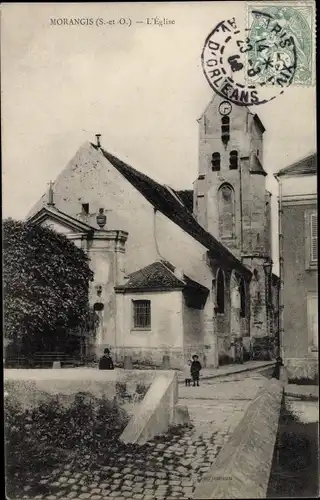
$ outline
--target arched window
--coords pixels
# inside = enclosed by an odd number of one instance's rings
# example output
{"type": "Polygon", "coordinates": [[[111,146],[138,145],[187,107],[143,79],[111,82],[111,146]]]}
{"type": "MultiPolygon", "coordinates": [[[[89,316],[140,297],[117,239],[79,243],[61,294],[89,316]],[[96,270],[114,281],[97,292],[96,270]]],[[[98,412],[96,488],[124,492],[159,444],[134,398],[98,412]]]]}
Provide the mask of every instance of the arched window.
{"type": "Polygon", "coordinates": [[[219,233],[221,238],[233,238],[234,236],[235,217],[234,196],[234,192],[232,187],[228,184],[223,184],[220,188],[218,194],[219,221],[219,233]]]}
{"type": "Polygon", "coordinates": [[[230,153],[229,160],[229,169],[232,170],[237,170],[238,168],[238,153],[236,150],[232,150],[230,153]]]}
{"type": "Polygon", "coordinates": [[[222,141],[224,144],[228,143],[228,142],[230,138],[230,118],[227,116],[223,116],[221,122],[221,137],[222,141]]]}
{"type": "Polygon", "coordinates": [[[221,313],[222,314],[224,313],[225,305],[225,291],[224,274],[222,270],[223,269],[219,269],[217,273],[217,282],[216,295],[217,313],[221,313]]]}
{"type": "Polygon", "coordinates": [[[211,163],[212,167],[212,171],[220,171],[220,162],[221,164],[220,153],[218,152],[216,152],[212,154],[212,158],[211,163]]]}
{"type": "Polygon", "coordinates": [[[245,284],[243,279],[241,279],[240,282],[239,286],[240,300],[240,317],[245,318],[246,316],[246,295],[245,284]]]}

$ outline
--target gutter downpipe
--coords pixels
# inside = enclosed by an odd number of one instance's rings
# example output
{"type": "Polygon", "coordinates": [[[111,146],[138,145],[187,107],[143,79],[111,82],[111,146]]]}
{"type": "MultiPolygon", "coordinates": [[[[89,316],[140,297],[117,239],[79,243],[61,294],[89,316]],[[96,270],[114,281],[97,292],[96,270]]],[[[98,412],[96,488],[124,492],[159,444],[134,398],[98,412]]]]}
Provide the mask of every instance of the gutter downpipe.
{"type": "Polygon", "coordinates": [[[156,220],[157,210],[158,209],[154,208],[154,217],[153,224],[154,240],[156,252],[160,259],[160,260],[165,261],[167,260],[162,256],[160,252],[158,243],[157,238],[156,220]]]}
{"type": "Polygon", "coordinates": [[[278,323],[280,350],[280,355],[284,361],[284,345],[283,341],[284,333],[284,316],[284,305],[283,300],[284,292],[283,288],[284,284],[283,275],[284,277],[283,268],[283,245],[282,222],[282,185],[280,180],[277,174],[274,174],[274,176],[277,181],[279,185],[278,204],[278,230],[279,252],[279,276],[280,280],[279,295],[279,306],[278,323]]]}

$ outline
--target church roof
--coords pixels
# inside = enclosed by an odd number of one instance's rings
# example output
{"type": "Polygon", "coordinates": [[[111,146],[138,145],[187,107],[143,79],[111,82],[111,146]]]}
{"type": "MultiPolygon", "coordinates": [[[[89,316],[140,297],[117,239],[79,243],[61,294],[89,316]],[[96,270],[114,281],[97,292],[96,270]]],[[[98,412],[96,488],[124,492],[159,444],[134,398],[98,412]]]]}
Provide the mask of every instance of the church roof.
{"type": "Polygon", "coordinates": [[[196,220],[179,197],[179,190],[177,193],[140,172],[106,151],[91,143],[92,147],[100,151],[105,157],[155,208],[171,220],[210,251],[211,251],[215,258],[221,259],[221,260],[249,278],[251,275],[251,271],[241,263],[239,259],[229,250],[213,236],[204,229],[196,220]]]}
{"type": "Polygon", "coordinates": [[[317,154],[313,153],[280,170],[275,174],[276,177],[291,176],[317,175],[317,154]]]}
{"type": "Polygon", "coordinates": [[[267,174],[264,169],[260,160],[257,154],[253,153],[250,157],[250,173],[253,174],[259,174],[265,176],[267,176],[267,174]]]}
{"type": "Polygon", "coordinates": [[[139,270],[132,273],[128,276],[128,280],[125,285],[116,287],[116,291],[163,291],[176,289],[181,290],[187,288],[197,290],[207,294],[209,291],[206,287],[191,279],[183,273],[176,275],[176,268],[170,263],[166,261],[157,261],[139,270]]]}
{"type": "Polygon", "coordinates": [[[175,192],[177,193],[177,194],[183,203],[186,208],[192,213],[193,211],[193,190],[180,190],[175,192]]]}

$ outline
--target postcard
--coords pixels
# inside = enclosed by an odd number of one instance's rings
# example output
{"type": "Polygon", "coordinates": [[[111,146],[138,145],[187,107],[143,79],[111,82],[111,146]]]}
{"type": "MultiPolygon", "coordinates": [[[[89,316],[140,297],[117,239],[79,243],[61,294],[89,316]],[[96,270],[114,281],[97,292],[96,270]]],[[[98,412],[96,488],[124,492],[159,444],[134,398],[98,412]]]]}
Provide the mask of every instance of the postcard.
{"type": "Polygon", "coordinates": [[[140,500],[206,498],[317,498],[319,491],[318,444],[318,251],[317,200],[315,4],[312,0],[220,1],[189,2],[1,3],[1,60],[4,316],[3,337],[6,494],[9,499],[140,500]]]}

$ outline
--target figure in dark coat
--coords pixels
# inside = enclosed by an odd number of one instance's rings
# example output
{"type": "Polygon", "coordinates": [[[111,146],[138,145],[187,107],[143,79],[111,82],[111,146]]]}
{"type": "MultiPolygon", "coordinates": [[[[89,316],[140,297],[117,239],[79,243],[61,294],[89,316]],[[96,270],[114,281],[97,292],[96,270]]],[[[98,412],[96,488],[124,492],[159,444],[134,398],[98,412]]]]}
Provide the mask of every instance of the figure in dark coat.
{"type": "Polygon", "coordinates": [[[114,368],[113,361],[110,355],[110,352],[108,348],[104,349],[104,355],[100,358],[99,365],[99,370],[113,370],[114,368]]]}
{"type": "Polygon", "coordinates": [[[193,382],[193,386],[197,385],[198,387],[199,385],[199,374],[202,368],[197,355],[192,356],[192,358],[193,360],[191,366],[191,374],[193,382]]]}
{"type": "Polygon", "coordinates": [[[281,357],[279,355],[276,359],[276,362],[272,376],[272,378],[276,378],[278,381],[280,378],[280,367],[283,366],[283,362],[281,357]]]}

